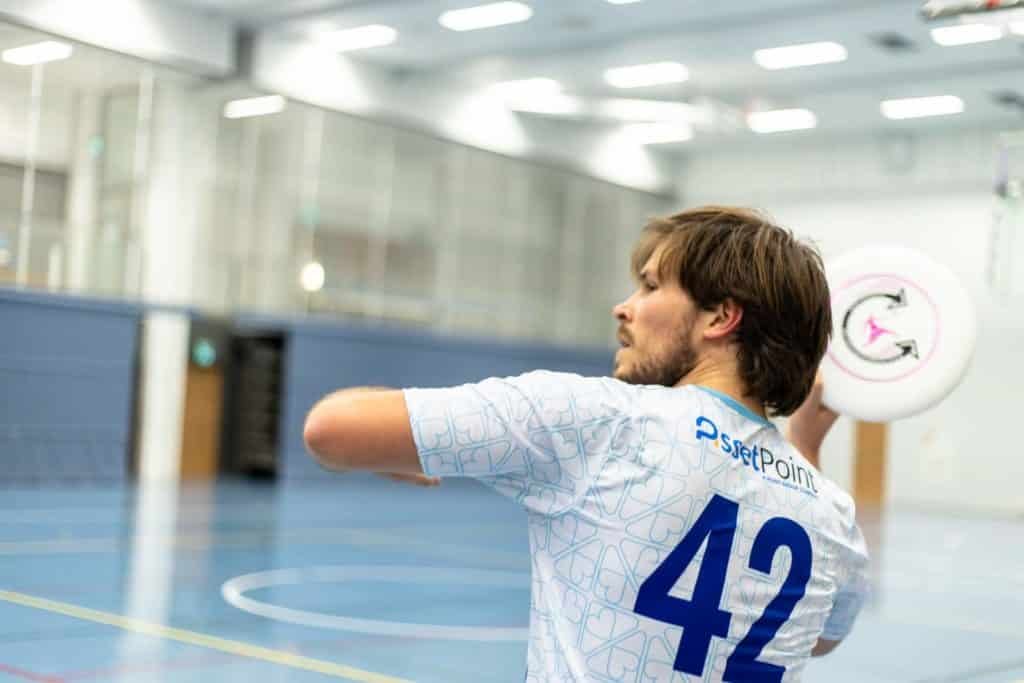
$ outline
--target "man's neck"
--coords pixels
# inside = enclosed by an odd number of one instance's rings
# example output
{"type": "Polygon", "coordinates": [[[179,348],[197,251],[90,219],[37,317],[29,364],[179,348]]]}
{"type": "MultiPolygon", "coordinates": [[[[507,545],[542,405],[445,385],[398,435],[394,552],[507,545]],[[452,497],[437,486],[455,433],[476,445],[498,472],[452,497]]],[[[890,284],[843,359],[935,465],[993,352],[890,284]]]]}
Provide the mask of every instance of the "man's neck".
{"type": "Polygon", "coordinates": [[[729,367],[709,360],[703,362],[699,362],[693,370],[681,379],[677,386],[690,384],[704,387],[726,395],[732,398],[755,414],[767,419],[764,403],[745,393],[746,387],[740,378],[735,367],[729,367]]]}

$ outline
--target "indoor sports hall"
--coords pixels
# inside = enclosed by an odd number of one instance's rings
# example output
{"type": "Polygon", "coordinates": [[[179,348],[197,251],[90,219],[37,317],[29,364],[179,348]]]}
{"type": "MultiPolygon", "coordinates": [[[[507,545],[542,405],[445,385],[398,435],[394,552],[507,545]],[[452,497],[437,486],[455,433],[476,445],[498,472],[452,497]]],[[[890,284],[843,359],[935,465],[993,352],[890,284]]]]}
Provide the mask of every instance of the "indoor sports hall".
{"type": "MultiPolygon", "coordinates": [[[[301,681],[426,682],[1024,683],[1024,104],[1024,3],[1019,0],[513,0],[0,0],[0,681],[206,683],[301,681]],[[818,318],[831,337],[793,386],[825,422],[775,412],[750,379],[788,371],[787,363],[753,365],[747,349],[789,352],[816,333],[787,312],[800,302],[785,294],[768,313],[790,346],[750,323],[774,289],[732,290],[730,284],[798,267],[755,250],[724,269],[710,305],[663,272],[668,246],[635,256],[652,228],[697,207],[752,207],[757,225],[780,225],[821,254],[818,318]],[[712,407],[727,419],[679,411],[677,432],[613,402],[626,395],[712,407]],[[644,381],[640,369],[693,342],[696,355],[667,381],[644,381]],[[709,357],[746,384],[739,394],[693,378],[709,357]],[[818,424],[818,449],[790,436],[818,424]],[[793,514],[773,513],[769,500],[785,500],[793,514]],[[692,308],[656,308],[673,295],[692,308]]],[[[677,277],[711,279],[692,247],[677,277]]]]}

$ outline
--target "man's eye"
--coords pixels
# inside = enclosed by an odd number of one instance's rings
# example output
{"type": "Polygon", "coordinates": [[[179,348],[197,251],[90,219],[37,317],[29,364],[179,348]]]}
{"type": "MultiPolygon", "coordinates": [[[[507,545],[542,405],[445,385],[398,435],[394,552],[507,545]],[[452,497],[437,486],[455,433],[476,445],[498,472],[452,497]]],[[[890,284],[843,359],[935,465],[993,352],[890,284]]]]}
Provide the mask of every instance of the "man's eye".
{"type": "Polygon", "coordinates": [[[657,288],[656,287],[656,283],[651,282],[649,281],[645,281],[644,284],[645,289],[652,291],[657,288]]]}

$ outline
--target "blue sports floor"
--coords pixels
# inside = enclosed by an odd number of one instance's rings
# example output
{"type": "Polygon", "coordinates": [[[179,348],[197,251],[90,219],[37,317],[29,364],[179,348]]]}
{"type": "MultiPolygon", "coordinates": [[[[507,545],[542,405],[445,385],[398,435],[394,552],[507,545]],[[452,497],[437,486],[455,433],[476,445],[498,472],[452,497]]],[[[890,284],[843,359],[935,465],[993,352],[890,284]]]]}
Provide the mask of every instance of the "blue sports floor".
{"type": "MultiPolygon", "coordinates": [[[[375,478],[339,475],[331,486],[304,487],[239,482],[181,492],[89,489],[0,490],[0,681],[262,682],[267,681],[429,681],[448,683],[523,680],[529,569],[525,517],[512,503],[470,482],[446,482],[440,489],[419,489],[375,478]],[[243,608],[228,604],[225,591],[243,608]]],[[[834,683],[895,682],[1024,683],[1024,521],[890,512],[882,525],[867,531],[874,540],[878,584],[875,601],[852,635],[835,653],[810,663],[804,680],[834,683]]]]}

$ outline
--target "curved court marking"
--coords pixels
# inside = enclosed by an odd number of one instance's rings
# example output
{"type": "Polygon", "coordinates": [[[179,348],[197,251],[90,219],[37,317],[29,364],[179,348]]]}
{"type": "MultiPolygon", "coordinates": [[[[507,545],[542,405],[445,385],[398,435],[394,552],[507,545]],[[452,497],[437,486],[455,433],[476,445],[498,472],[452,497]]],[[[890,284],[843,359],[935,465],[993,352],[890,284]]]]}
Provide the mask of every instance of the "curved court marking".
{"type": "Polygon", "coordinates": [[[469,641],[502,642],[519,642],[528,640],[528,629],[524,627],[475,627],[412,623],[349,617],[282,607],[244,596],[248,591],[277,586],[310,583],[334,583],[358,580],[385,582],[424,584],[468,584],[519,588],[529,585],[529,576],[523,573],[492,570],[398,566],[352,565],[273,570],[242,575],[228,580],[222,585],[221,594],[228,603],[247,612],[268,618],[295,624],[378,635],[469,641]]]}
{"type": "Polygon", "coordinates": [[[124,630],[215,650],[293,668],[364,683],[412,683],[407,680],[326,661],[314,659],[286,652],[225,639],[120,615],[9,591],[0,591],[0,600],[14,604],[119,628],[124,630]]]}

